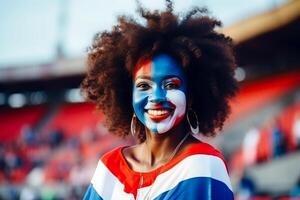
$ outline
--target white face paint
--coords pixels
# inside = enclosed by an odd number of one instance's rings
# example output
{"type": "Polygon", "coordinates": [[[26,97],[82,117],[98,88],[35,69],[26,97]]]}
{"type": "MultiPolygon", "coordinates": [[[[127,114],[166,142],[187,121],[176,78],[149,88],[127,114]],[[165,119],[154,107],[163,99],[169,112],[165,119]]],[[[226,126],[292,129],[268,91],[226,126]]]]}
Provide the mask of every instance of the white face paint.
{"type": "Polygon", "coordinates": [[[137,67],[134,77],[135,79],[133,89],[133,107],[138,118],[152,133],[165,133],[181,122],[184,117],[186,110],[186,79],[183,71],[173,58],[164,54],[162,54],[155,57],[151,60],[147,60],[137,67]]]}

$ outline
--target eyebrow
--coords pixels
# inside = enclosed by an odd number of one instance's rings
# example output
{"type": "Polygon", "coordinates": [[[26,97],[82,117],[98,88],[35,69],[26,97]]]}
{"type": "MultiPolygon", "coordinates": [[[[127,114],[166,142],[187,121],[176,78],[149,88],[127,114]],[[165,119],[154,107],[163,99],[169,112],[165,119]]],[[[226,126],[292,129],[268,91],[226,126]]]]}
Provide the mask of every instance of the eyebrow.
{"type": "MultiPolygon", "coordinates": [[[[162,77],[163,79],[167,79],[176,78],[182,81],[181,78],[175,75],[167,75],[162,77]]],[[[149,76],[141,75],[135,78],[138,79],[144,79],[151,80],[153,79],[149,76]]]]}
{"type": "Polygon", "coordinates": [[[149,76],[141,75],[139,76],[138,76],[134,79],[143,79],[152,80],[149,76]]]}

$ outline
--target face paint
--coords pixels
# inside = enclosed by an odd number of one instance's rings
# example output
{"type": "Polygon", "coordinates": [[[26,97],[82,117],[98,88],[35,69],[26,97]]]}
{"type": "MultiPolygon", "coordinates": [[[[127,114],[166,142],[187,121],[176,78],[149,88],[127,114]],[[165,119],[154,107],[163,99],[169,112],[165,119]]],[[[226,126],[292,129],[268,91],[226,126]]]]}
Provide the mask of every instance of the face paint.
{"type": "Polygon", "coordinates": [[[186,109],[186,78],[182,69],[173,58],[165,54],[160,54],[152,59],[148,59],[136,66],[134,74],[133,95],[133,108],[139,120],[150,130],[155,133],[165,133],[178,124],[184,117],[186,109]]]}

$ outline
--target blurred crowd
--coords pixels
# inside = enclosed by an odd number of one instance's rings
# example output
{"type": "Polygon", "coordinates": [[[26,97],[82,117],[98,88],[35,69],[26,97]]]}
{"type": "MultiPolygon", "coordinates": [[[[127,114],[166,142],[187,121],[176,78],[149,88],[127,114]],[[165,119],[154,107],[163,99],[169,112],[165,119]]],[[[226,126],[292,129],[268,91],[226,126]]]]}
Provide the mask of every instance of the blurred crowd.
{"type": "Polygon", "coordinates": [[[22,132],[18,139],[10,142],[0,143],[0,199],[15,199],[28,200],[39,199],[43,200],[60,199],[81,199],[84,192],[91,179],[95,167],[97,163],[97,159],[106,151],[120,144],[118,139],[114,138],[111,134],[107,134],[107,130],[101,125],[94,129],[85,130],[81,133],[70,136],[65,134],[61,129],[44,132],[35,132],[30,126],[26,125],[22,128],[22,132]]]}
{"type": "MultiPolygon", "coordinates": [[[[296,103],[282,111],[278,116],[273,116],[265,121],[259,126],[254,126],[249,129],[245,135],[243,142],[240,147],[235,152],[230,159],[229,164],[231,171],[238,172],[240,175],[239,186],[237,194],[239,200],[246,200],[250,199],[258,193],[256,189],[255,181],[245,173],[247,169],[256,166],[282,158],[289,154],[300,151],[300,103],[296,103]]],[[[284,194],[278,196],[284,196],[281,198],[274,198],[276,199],[293,199],[295,200],[300,199],[300,177],[296,178],[297,181],[291,189],[284,194]]],[[[275,199],[268,196],[264,199],[275,199]]],[[[294,169],[298,171],[297,166],[293,166],[294,169]]]]}

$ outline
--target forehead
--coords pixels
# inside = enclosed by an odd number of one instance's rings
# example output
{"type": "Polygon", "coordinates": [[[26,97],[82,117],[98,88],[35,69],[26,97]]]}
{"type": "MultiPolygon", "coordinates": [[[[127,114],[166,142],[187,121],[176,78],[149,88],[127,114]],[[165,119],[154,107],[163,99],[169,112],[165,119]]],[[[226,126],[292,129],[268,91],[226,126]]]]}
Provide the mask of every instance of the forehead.
{"type": "Polygon", "coordinates": [[[175,59],[170,56],[166,54],[160,54],[152,58],[144,60],[136,65],[133,74],[134,79],[135,79],[141,76],[154,77],[175,76],[176,76],[183,79],[184,77],[184,73],[181,67],[176,61],[175,59]]]}

